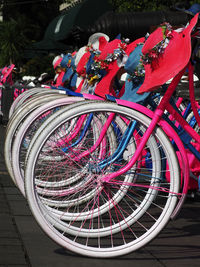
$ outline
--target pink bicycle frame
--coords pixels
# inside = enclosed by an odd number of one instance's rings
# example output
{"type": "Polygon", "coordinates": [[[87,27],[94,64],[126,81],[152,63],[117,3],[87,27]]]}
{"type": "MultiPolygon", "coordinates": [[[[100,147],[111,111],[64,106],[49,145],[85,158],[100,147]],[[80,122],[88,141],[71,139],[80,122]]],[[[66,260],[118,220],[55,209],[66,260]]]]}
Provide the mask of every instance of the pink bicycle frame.
{"type": "MultiPolygon", "coordinates": [[[[181,162],[179,161],[184,178],[183,184],[182,191],[179,195],[180,197],[179,201],[171,217],[174,218],[177,214],[181,207],[187,194],[189,181],[189,166],[187,154],[183,144],[180,138],[173,128],[164,120],[163,121],[162,116],[165,110],[168,110],[172,115],[187,132],[191,134],[192,138],[194,138],[200,144],[200,137],[195,131],[179,114],[169,103],[169,99],[170,99],[180,80],[185,71],[185,68],[175,77],[169,86],[167,91],[162,99],[160,103],[154,112],[143,106],[138,104],[123,100],[117,99],[116,102],[120,105],[122,105],[138,111],[149,117],[152,120],[139,145],[134,155],[128,164],[123,168],[118,171],[106,176],[102,177],[102,181],[108,182],[120,175],[124,173],[132,167],[135,163],[137,159],[140,155],[145,146],[145,145],[156,126],[159,125],[164,131],[168,136],[174,140],[180,152],[181,156],[181,162]]],[[[192,70],[189,63],[189,72],[193,71],[192,70]]]]}

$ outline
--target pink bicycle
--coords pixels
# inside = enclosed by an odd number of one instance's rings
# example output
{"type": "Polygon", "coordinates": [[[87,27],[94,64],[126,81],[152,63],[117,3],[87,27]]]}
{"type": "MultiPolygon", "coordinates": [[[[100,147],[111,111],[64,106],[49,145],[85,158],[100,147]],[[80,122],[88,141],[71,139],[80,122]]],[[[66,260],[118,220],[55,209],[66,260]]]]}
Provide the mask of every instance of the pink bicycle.
{"type": "Polygon", "coordinates": [[[154,90],[169,80],[174,77],[160,102],[154,111],[143,106],[125,100],[115,99],[111,102],[107,101],[83,101],[79,104],[72,104],[69,109],[56,115],[39,129],[39,133],[27,153],[25,173],[25,187],[27,199],[34,216],[41,227],[52,239],[62,246],[77,253],[93,257],[113,257],[123,255],[139,249],[155,238],[166,225],[170,218],[174,218],[181,207],[187,193],[190,177],[198,180],[200,155],[199,151],[200,143],[199,135],[169,102],[181,78],[187,69],[189,73],[189,84],[191,103],[196,122],[200,125],[200,120],[194,99],[193,89],[193,74],[191,40],[191,32],[193,42],[199,31],[193,31],[198,19],[198,13],[187,27],[178,32],[171,30],[163,31],[159,28],[153,35],[148,38],[143,47],[143,60],[145,71],[145,80],[139,90],[140,93],[154,90]],[[113,141],[106,142],[105,136],[109,132],[113,137],[113,141]],[[191,154],[195,159],[195,168],[191,168],[191,154]],[[178,48],[180,54],[176,54],[176,66],[174,62],[174,53],[178,48]],[[173,121],[169,120],[166,111],[173,117],[173,121]],[[80,118],[84,118],[85,123],[79,125],[80,118]],[[156,48],[159,53],[159,58],[155,53],[156,48]],[[76,176],[77,179],[70,179],[76,176]]]}

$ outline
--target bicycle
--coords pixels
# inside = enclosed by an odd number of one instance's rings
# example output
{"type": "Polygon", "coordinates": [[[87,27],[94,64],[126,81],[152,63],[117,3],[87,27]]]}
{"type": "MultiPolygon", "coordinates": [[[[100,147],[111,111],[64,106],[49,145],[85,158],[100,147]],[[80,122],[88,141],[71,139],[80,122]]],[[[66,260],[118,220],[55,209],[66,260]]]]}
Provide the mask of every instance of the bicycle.
{"type": "MultiPolygon", "coordinates": [[[[18,156],[20,150],[23,146],[22,138],[19,134],[22,134],[22,130],[18,134],[17,132],[19,128],[25,124],[26,126],[23,130],[23,135],[26,128],[26,131],[28,126],[25,122],[26,118],[30,129],[32,121],[28,117],[30,113],[34,110],[38,108],[39,103],[41,105],[45,102],[50,100],[51,98],[45,100],[41,96],[56,94],[54,95],[66,93],[69,97],[69,99],[63,98],[63,104],[71,103],[76,99],[72,97],[77,96],[77,101],[79,101],[79,97],[83,97],[85,99],[100,99],[100,98],[91,94],[81,94],[59,86],[58,88],[53,89],[49,90],[45,88],[41,90],[41,88],[35,88],[26,92],[21,94],[14,102],[10,109],[12,116],[10,114],[10,119],[7,128],[4,153],[7,167],[12,178],[16,185],[18,185],[23,195],[24,195],[23,180],[23,171],[20,172],[19,168],[20,164],[19,163],[20,161],[18,156]],[[14,146],[13,160],[11,155],[12,151],[12,146],[14,146]],[[21,103],[28,101],[28,103],[24,105],[21,103]],[[17,138],[17,143],[13,141],[17,138]],[[19,143],[22,145],[20,149],[19,143]],[[37,97],[39,102],[37,102],[37,97]],[[13,113],[14,109],[16,111],[13,113]],[[36,100],[36,102],[32,101],[36,100]]],[[[114,40],[114,46],[111,42],[111,46],[110,50],[118,49],[118,45],[122,45],[120,40],[114,40]]],[[[128,45],[129,52],[130,54],[132,48],[140,41],[144,39],[142,38],[128,45]]],[[[51,105],[45,105],[42,109],[44,113],[51,109],[51,105]],[[46,106],[48,110],[45,110],[46,106]]],[[[89,82],[88,81],[90,78],[86,78],[83,87],[84,92],[88,86],[89,82]]],[[[94,74],[88,73],[88,76],[91,77],[97,74],[97,70],[94,74]]],[[[107,81],[112,80],[113,72],[108,79],[106,76],[107,81]]],[[[114,74],[120,68],[115,66],[114,74]]],[[[83,66],[79,67],[80,73],[83,66]]],[[[61,105],[60,100],[57,105],[57,106],[61,105]]],[[[70,77],[73,73],[70,70],[70,77]]],[[[105,74],[101,81],[104,81],[105,74]]],[[[56,104],[51,103],[55,108],[56,104]]],[[[33,117],[32,116],[32,120],[37,118],[33,117]]],[[[118,52],[119,55],[123,52],[118,52]]],[[[66,66],[69,64],[65,62],[66,66]]],[[[30,138],[30,131],[29,133],[29,140],[30,138]]],[[[58,98],[62,98],[60,95],[58,98]]],[[[116,56],[115,60],[118,58],[116,56]]],[[[35,132],[35,125],[34,130],[35,132]]],[[[105,52],[104,55],[105,58],[105,52]]],[[[71,56],[70,59],[71,62],[71,56]]],[[[104,100],[104,98],[101,99],[104,100]]]]}
{"type": "MultiPolygon", "coordinates": [[[[26,161],[25,178],[25,187],[27,199],[32,212],[42,229],[55,241],[64,247],[78,253],[93,257],[111,257],[123,255],[139,249],[155,238],[171,218],[175,217],[182,205],[187,194],[190,172],[187,151],[173,124],[165,120],[164,113],[166,109],[190,137],[188,147],[199,160],[199,152],[195,148],[195,144],[200,144],[200,139],[199,135],[172,106],[169,101],[187,66],[189,70],[189,83],[192,108],[197,122],[199,124],[198,112],[194,105],[193,92],[193,68],[190,59],[191,53],[189,44],[185,63],[180,65],[157,108],[153,111],[141,105],[124,100],[112,98],[114,102],[100,101],[90,101],[79,106],[72,107],[58,116],[44,129],[44,126],[29,150],[26,161]],[[93,116],[94,120],[101,120],[103,128],[98,130],[98,138],[94,139],[92,126],[88,126],[84,142],[80,147],[73,146],[76,141],[70,134],[75,128],[70,128],[70,132],[66,131],[66,137],[62,133],[62,127],[73,126],[83,116],[88,117],[93,116]],[[119,137],[116,150],[112,153],[105,148],[104,157],[99,157],[99,153],[95,154],[99,146],[95,146],[96,140],[100,140],[109,128],[114,132],[119,129],[119,137]],[[82,187],[75,181],[67,185],[62,183],[66,178],[68,173],[78,173],[84,182],[82,187]],[[56,188],[49,186],[50,181],[59,183],[56,188]],[[47,149],[52,142],[54,144],[51,152],[47,149]],[[87,173],[81,174],[85,166],[87,166],[87,173]],[[53,164],[48,165],[49,156],[53,164]],[[176,151],[172,144],[172,139],[176,146],[176,151]],[[60,176],[58,170],[63,171],[60,176]],[[59,143],[60,137],[63,142],[59,143]]],[[[179,37],[187,34],[190,43],[190,34],[198,19],[198,13],[191,21],[188,27],[179,33],[179,37]]],[[[157,85],[161,85],[170,78],[164,77],[157,85]]],[[[154,86],[147,88],[151,90],[154,86]]]]}

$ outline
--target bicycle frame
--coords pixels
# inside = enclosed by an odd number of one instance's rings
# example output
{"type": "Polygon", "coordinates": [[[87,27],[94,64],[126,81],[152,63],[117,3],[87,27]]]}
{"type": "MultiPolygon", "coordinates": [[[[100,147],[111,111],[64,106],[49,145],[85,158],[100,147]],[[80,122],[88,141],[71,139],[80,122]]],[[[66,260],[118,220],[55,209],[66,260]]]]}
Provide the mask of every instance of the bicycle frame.
{"type": "MultiPolygon", "coordinates": [[[[150,242],[163,229],[170,219],[175,217],[183,204],[188,190],[190,178],[190,155],[188,147],[200,161],[200,154],[198,150],[200,146],[200,135],[190,125],[192,111],[184,108],[178,109],[181,100],[173,103],[173,95],[187,67],[189,71],[189,90],[193,90],[193,70],[192,63],[188,62],[191,54],[185,45],[188,56],[179,68],[179,73],[173,78],[160,102],[155,101],[155,106],[148,106],[110,97],[112,103],[101,99],[93,101],[86,101],[80,105],[74,104],[69,109],[65,108],[47,119],[34,137],[26,155],[25,164],[25,188],[31,209],[42,229],[59,244],[76,252],[89,255],[104,257],[105,252],[109,256],[135,251],[150,242]],[[198,143],[199,147],[195,149],[198,143]]],[[[198,124],[200,124],[194,100],[194,95],[190,92],[193,113],[198,124]]],[[[155,86],[162,86],[170,76],[164,76],[165,72],[161,70],[164,78],[155,86]]],[[[143,91],[153,89],[150,83],[143,91]]],[[[192,167],[193,174],[197,174],[192,167]]],[[[81,98],[86,98],[82,93],[81,98]]]]}
{"type": "MultiPolygon", "coordinates": [[[[184,178],[182,193],[179,194],[180,200],[177,206],[177,211],[173,213],[175,217],[175,215],[182,205],[183,202],[188,190],[189,178],[189,165],[187,155],[182,141],[174,129],[162,117],[166,109],[174,119],[176,119],[180,126],[182,126],[184,130],[190,131],[192,136],[196,141],[199,140],[199,136],[194,130],[181,116],[169,102],[169,101],[179,82],[182,76],[186,69],[184,69],[174,78],[167,90],[160,103],[154,112],[143,106],[139,104],[133,103],[125,100],[115,99],[116,103],[139,111],[152,119],[150,126],[146,132],[143,136],[142,140],[137,149],[134,155],[128,164],[124,168],[109,175],[102,177],[102,181],[108,182],[120,175],[126,172],[135,164],[136,160],[140,157],[146,143],[157,124],[162,127],[162,128],[168,136],[170,138],[174,140],[180,152],[181,152],[182,162],[180,162],[184,178]]],[[[75,156],[74,160],[79,160],[83,157],[94,151],[97,147],[101,141],[106,131],[112,120],[112,112],[109,117],[107,122],[102,130],[101,135],[94,145],[90,150],[83,153],[77,156],[75,156]]],[[[100,168],[105,166],[109,162],[101,162],[99,165],[100,168]]],[[[120,153],[120,144],[115,154],[118,157],[120,153]]],[[[96,100],[96,95],[92,97],[96,100]]],[[[111,162],[115,161],[112,157],[111,162]]],[[[87,99],[86,95],[82,96],[87,99]]],[[[162,190],[160,187],[158,190],[162,190]]],[[[123,146],[121,150],[123,151],[123,146]]],[[[133,127],[132,132],[133,132],[133,127]]]]}
{"type": "MultiPolygon", "coordinates": [[[[177,86],[182,76],[186,69],[184,69],[175,77],[169,86],[160,103],[154,112],[143,106],[138,104],[129,102],[124,100],[116,99],[116,103],[119,105],[125,106],[138,111],[151,118],[152,121],[149,127],[143,136],[143,138],[130,162],[123,168],[121,170],[106,176],[102,177],[102,180],[108,182],[110,181],[119,175],[123,174],[133,166],[140,155],[143,149],[151,134],[157,125],[161,126],[164,131],[168,136],[174,140],[181,154],[182,160],[181,165],[184,178],[184,182],[180,199],[176,209],[172,215],[172,219],[176,216],[183,203],[188,190],[189,179],[190,177],[189,173],[190,173],[189,167],[188,158],[183,142],[176,132],[162,117],[166,109],[171,115],[172,115],[183,129],[200,145],[200,137],[197,133],[174,108],[169,101],[177,86]]],[[[193,68],[191,62],[188,64],[190,81],[189,82],[190,86],[190,92],[193,88],[193,68]]],[[[199,111],[194,112],[196,118],[199,111]]],[[[192,146],[190,143],[190,149],[192,146]]]]}

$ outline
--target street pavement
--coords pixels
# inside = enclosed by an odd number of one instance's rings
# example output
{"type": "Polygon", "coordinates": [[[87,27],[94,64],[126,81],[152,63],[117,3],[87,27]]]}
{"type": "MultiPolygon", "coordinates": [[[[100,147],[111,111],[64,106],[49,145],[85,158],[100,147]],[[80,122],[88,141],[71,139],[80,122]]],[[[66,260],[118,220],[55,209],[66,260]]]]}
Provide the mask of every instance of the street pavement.
{"type": "Polygon", "coordinates": [[[0,125],[0,267],[7,267],[11,266],[20,267],[26,266],[37,267],[49,267],[53,266],[60,267],[64,266],[71,267],[93,267],[91,266],[100,267],[129,267],[127,266],[136,267],[159,267],[163,266],[176,267],[189,267],[200,266],[200,201],[196,200],[191,201],[190,199],[186,200],[181,211],[175,221],[171,221],[168,225],[157,238],[144,248],[138,251],[119,258],[105,259],[87,258],[73,253],[62,248],[53,241],[40,229],[30,211],[26,201],[14,184],[9,176],[5,165],[3,151],[4,144],[5,126],[0,125]]]}

